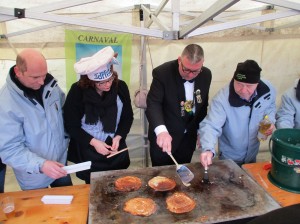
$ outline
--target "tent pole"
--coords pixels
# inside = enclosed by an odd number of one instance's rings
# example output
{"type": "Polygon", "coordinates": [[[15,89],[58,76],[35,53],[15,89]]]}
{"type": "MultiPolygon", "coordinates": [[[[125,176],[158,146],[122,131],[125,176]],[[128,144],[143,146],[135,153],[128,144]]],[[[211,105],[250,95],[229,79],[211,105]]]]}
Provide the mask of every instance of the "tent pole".
{"type": "MultiPolygon", "coordinates": [[[[141,45],[140,54],[140,88],[143,89],[147,89],[147,69],[146,64],[147,66],[146,59],[146,48],[145,37],[143,34],[140,38],[140,47],[141,45]]],[[[143,143],[144,151],[144,166],[147,167],[149,166],[149,153],[148,132],[148,123],[145,114],[145,109],[141,109],[141,123],[143,130],[143,137],[144,145],[143,143]]],[[[144,27],[144,22],[143,11],[144,10],[140,9],[140,23],[141,27],[144,27]]]]}

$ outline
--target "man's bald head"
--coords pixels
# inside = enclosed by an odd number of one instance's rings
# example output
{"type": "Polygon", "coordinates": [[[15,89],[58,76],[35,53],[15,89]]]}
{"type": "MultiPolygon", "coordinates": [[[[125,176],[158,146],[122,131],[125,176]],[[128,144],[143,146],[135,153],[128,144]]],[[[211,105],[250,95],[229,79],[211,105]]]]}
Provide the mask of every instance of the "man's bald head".
{"type": "Polygon", "coordinates": [[[25,72],[29,69],[27,68],[35,65],[42,65],[47,67],[45,57],[38,51],[34,49],[24,49],[18,54],[16,60],[16,64],[20,71],[23,72],[25,72]]]}
{"type": "Polygon", "coordinates": [[[46,59],[45,58],[40,52],[33,49],[25,49],[18,54],[16,61],[16,65],[14,68],[14,72],[15,70],[16,77],[22,84],[28,88],[30,88],[36,90],[40,88],[44,83],[44,81],[48,72],[47,67],[46,59]]]}

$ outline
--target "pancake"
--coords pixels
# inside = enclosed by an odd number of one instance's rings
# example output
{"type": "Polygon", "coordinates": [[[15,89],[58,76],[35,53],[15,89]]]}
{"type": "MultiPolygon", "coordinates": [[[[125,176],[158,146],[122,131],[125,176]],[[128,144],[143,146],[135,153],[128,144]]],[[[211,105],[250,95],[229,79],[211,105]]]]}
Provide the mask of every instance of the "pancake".
{"type": "Polygon", "coordinates": [[[156,176],[148,181],[148,185],[156,191],[168,191],[174,189],[176,185],[176,182],[172,179],[166,177],[160,176],[156,176]]]}
{"type": "Polygon", "coordinates": [[[168,210],[174,213],[186,213],[191,211],[195,208],[196,204],[196,203],[194,200],[184,193],[180,192],[175,192],[174,194],[170,196],[166,199],[167,207],[168,210]]]}
{"type": "Polygon", "coordinates": [[[125,177],[118,178],[115,182],[115,189],[119,191],[126,192],[134,191],[139,189],[141,187],[142,183],[141,179],[137,177],[133,176],[123,176],[125,177]]]}
{"type": "Polygon", "coordinates": [[[156,204],[152,199],[148,198],[137,197],[129,200],[126,202],[123,209],[124,211],[136,216],[149,216],[153,214],[156,210],[157,208],[156,204]]]}

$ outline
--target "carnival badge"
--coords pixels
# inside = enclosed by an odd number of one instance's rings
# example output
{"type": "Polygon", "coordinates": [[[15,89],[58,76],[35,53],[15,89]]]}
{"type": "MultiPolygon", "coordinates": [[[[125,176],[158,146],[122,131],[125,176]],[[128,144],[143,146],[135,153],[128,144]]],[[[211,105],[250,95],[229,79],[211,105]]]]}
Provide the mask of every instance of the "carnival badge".
{"type": "Polygon", "coordinates": [[[186,112],[190,115],[193,114],[193,110],[192,112],[193,106],[193,101],[192,100],[188,100],[184,102],[184,108],[186,112]]]}
{"type": "Polygon", "coordinates": [[[202,103],[201,93],[200,89],[199,89],[195,91],[195,94],[197,103],[200,103],[198,104],[202,103]]]}

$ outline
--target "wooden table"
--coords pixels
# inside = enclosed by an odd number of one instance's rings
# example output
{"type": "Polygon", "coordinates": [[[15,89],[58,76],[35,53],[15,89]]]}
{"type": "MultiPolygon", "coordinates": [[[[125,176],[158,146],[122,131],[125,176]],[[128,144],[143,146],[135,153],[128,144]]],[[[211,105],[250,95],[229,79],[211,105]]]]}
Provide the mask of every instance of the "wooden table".
{"type": "Polygon", "coordinates": [[[268,170],[264,169],[265,164],[266,165],[271,163],[269,162],[257,162],[259,163],[244,164],[242,167],[248,175],[249,175],[261,186],[282,206],[286,206],[295,204],[300,203],[300,194],[289,192],[279,188],[271,183],[268,178],[267,175],[270,170],[269,168],[268,170]]]}
{"type": "Polygon", "coordinates": [[[0,216],[0,224],[18,224],[31,223],[64,224],[85,224],[87,223],[89,196],[90,185],[85,184],[81,185],[77,185],[65,187],[61,187],[44,189],[24,191],[13,192],[9,192],[0,194],[0,199],[6,196],[13,196],[15,203],[15,217],[7,219],[5,215],[1,209],[0,216]],[[72,203],[68,205],[59,205],[43,204],[41,198],[45,195],[73,195],[74,197],[72,203]]]}

